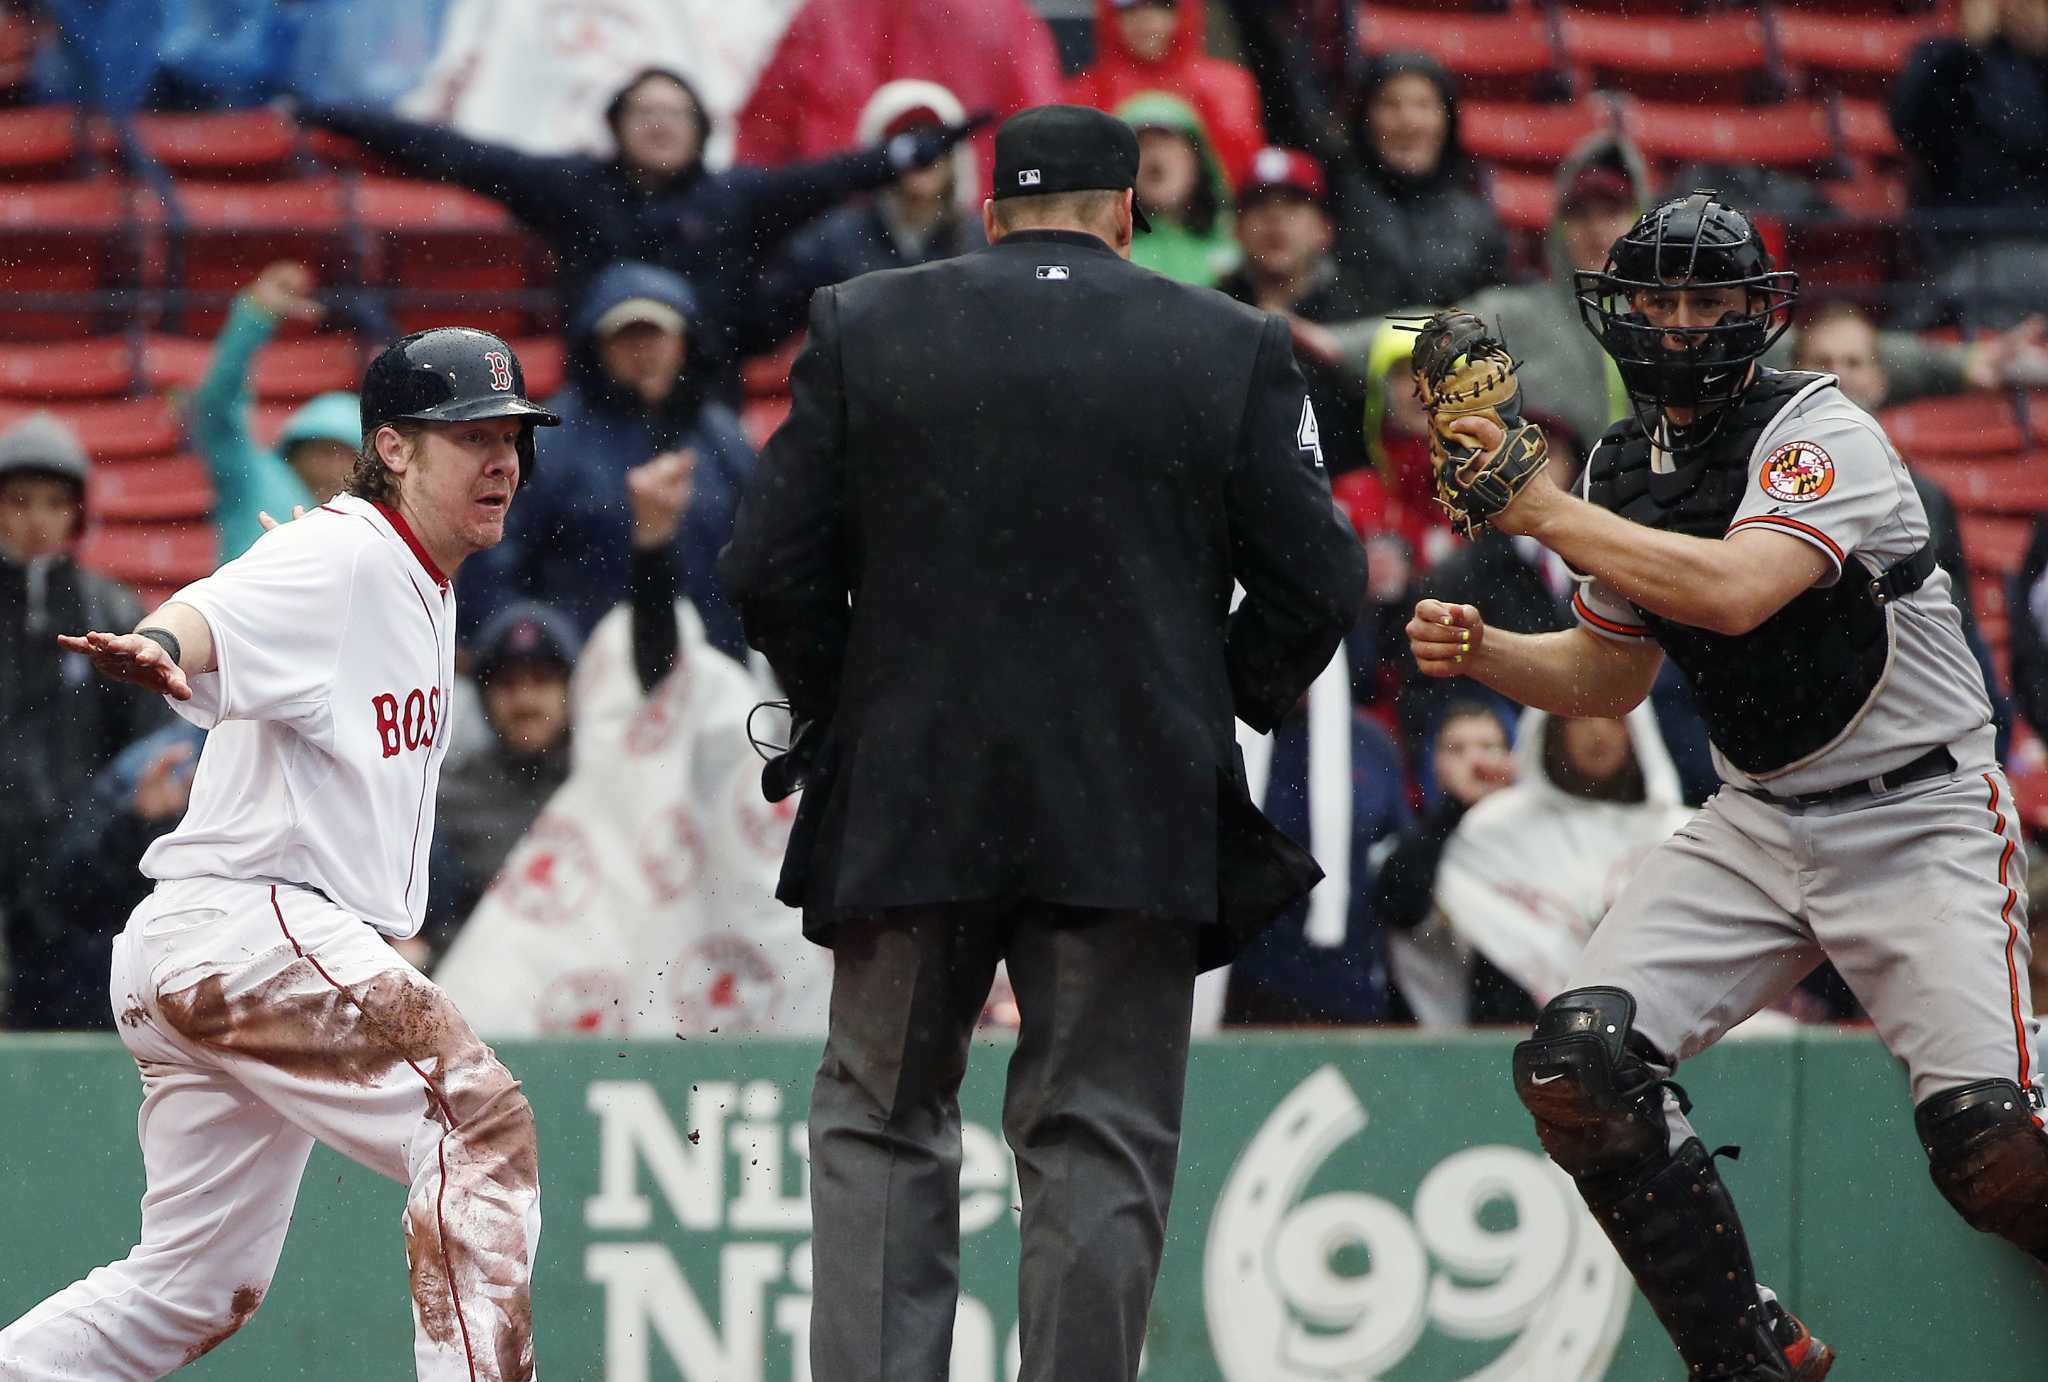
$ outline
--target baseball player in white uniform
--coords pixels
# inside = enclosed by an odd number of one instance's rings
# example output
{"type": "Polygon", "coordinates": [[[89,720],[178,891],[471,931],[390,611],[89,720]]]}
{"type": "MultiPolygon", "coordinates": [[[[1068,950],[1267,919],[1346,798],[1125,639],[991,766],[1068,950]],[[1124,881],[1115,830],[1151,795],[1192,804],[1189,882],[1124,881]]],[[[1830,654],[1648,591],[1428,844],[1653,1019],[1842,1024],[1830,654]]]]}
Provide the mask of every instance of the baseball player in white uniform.
{"type": "MultiPolygon", "coordinates": [[[[1580,499],[1539,479],[1492,521],[1545,542],[1582,574],[1574,631],[1525,637],[1485,629],[1476,609],[1424,601],[1407,629],[1422,669],[1432,675],[1468,674],[1528,704],[1564,714],[1616,714],[1641,700],[1668,654],[1693,683],[1725,786],[1635,873],[1514,1059],[1514,1083],[1554,1161],[1571,1174],[1696,1379],[1820,1382],[1835,1355],[1758,1283],[1732,1198],[1691,1124],[1672,1070],[1831,958],[1910,1077],[1915,1129],[1937,1187],[1965,1220],[2048,1263],[2048,1133],[2043,1129],[2042,1032],[2029,1007],[2024,853],[2007,783],[1994,755],[1989,705],[1911,478],[1879,426],[1824,375],[1771,372],[1755,363],[1786,323],[1797,277],[1775,269],[1752,223],[1708,192],[1696,192],[1652,209],[1614,247],[1604,271],[1578,275],[1581,311],[1618,366],[1640,414],[1610,429],[1588,458],[1580,499]]],[[[1486,424],[1470,434],[1479,446],[1498,447],[1486,424]]]]}
{"type": "Polygon", "coordinates": [[[525,398],[520,363],[502,340],[481,331],[447,327],[399,340],[369,366],[362,395],[365,450],[345,494],[266,534],[238,559],[180,591],[129,634],[94,631],[61,640],[110,677],[157,690],[207,734],[185,820],[141,861],[156,889],[133,913],[113,952],[110,998],[144,1084],[138,1131],[147,1174],[140,1243],[123,1261],[92,1271],[0,1332],[0,1382],[106,1382],[163,1377],[227,1340],[261,1304],[278,1261],[303,1171],[315,1139],[409,1187],[403,1218],[421,1382],[500,1382],[534,1378],[530,1280],[540,1223],[534,1119],[517,1083],[445,996],[388,944],[416,933],[423,919],[438,774],[449,738],[456,613],[450,578],[463,559],[498,542],[513,495],[534,458],[532,427],[557,420],[525,398]]]}

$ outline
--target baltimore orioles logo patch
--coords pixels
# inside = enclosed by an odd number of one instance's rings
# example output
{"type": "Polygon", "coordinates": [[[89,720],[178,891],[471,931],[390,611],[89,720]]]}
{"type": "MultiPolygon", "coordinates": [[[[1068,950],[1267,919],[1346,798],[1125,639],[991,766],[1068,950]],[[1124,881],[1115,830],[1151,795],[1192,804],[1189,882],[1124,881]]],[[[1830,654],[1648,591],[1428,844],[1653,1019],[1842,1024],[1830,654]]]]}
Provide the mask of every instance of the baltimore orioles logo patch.
{"type": "Polygon", "coordinates": [[[1831,490],[1835,476],[1834,463],[1824,449],[1810,442],[1791,442],[1774,450],[1763,465],[1759,479],[1760,486],[1771,498],[1793,503],[1806,503],[1820,499],[1831,490]]]}

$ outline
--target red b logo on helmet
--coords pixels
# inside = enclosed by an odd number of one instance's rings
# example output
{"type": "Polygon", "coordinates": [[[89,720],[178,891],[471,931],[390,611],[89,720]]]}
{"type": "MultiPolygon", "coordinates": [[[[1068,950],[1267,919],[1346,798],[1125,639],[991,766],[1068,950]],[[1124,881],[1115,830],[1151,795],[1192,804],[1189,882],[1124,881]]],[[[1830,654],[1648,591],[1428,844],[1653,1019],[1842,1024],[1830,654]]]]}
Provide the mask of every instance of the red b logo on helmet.
{"type": "Polygon", "coordinates": [[[485,352],[484,359],[491,371],[491,388],[497,391],[510,391],[513,386],[513,377],[511,371],[511,363],[506,353],[499,351],[485,352]]]}

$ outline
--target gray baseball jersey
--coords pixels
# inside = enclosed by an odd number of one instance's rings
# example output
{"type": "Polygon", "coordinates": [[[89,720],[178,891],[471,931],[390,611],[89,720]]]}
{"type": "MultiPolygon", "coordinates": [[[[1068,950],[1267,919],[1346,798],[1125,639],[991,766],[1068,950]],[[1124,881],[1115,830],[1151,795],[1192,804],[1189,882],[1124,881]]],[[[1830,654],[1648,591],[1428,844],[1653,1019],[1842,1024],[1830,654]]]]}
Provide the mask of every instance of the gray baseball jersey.
{"type": "MultiPolygon", "coordinates": [[[[1822,377],[1796,395],[1762,431],[1749,459],[1749,484],[1727,532],[1759,527],[1804,541],[1826,555],[1832,569],[1820,584],[1869,579],[1919,550],[1929,539],[1929,522],[1904,464],[1877,422],[1843,395],[1831,377],[1822,377]]],[[[1917,590],[1887,607],[1888,656],[1884,675],[1845,728],[1822,747],[1760,777],[1743,773],[1715,749],[1716,770],[1731,785],[1791,796],[1868,780],[1989,723],[1991,712],[1980,670],[1966,643],[1947,574],[1937,568],[1917,590]]],[[[1652,636],[1640,611],[1601,581],[1583,577],[1572,604],[1580,623],[1605,638],[1627,642],[1652,636]]]]}

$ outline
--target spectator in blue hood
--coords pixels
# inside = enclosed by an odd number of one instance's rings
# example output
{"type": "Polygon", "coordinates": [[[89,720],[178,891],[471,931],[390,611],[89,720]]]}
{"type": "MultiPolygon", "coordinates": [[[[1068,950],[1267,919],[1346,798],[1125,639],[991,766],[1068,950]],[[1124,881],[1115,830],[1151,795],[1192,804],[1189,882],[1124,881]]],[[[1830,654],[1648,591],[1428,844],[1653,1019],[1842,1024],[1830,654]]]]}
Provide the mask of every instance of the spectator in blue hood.
{"type": "Polygon", "coordinates": [[[620,259],[652,262],[685,275],[702,291],[704,314],[693,346],[703,378],[725,390],[740,354],[775,342],[752,340],[752,298],[761,260],[804,223],[854,193],[882,187],[908,170],[937,163],[970,128],[966,123],[909,132],[862,150],[786,167],[707,169],[702,156],[712,130],[706,106],[694,87],[677,72],[651,67],[636,75],[613,97],[606,114],[618,150],[613,158],[539,156],[469,138],[448,129],[365,110],[305,107],[304,118],[357,140],[381,156],[500,201],[552,248],[559,266],[559,295],[572,314],[605,266],[620,259]]]}
{"type": "Polygon", "coordinates": [[[733,412],[707,397],[684,365],[698,307],[690,286],[676,274],[652,265],[624,262],[600,273],[570,327],[566,388],[548,404],[562,420],[542,441],[535,473],[516,498],[502,543],[465,563],[458,580],[465,627],[474,631],[509,601],[520,598],[551,602],[585,635],[629,590],[632,518],[626,472],[664,454],[688,457],[690,497],[671,549],[682,592],[696,606],[712,644],[743,658],[744,643],[738,618],[716,585],[715,557],[731,536],[737,506],[756,459],[733,412]]]}

